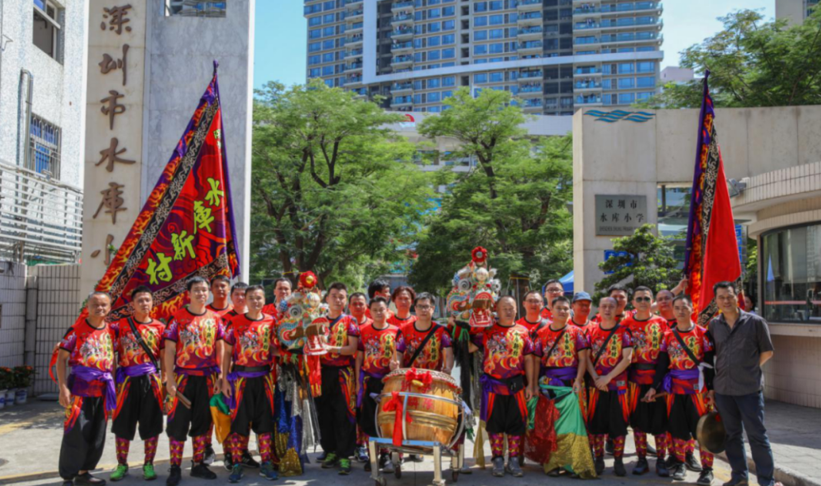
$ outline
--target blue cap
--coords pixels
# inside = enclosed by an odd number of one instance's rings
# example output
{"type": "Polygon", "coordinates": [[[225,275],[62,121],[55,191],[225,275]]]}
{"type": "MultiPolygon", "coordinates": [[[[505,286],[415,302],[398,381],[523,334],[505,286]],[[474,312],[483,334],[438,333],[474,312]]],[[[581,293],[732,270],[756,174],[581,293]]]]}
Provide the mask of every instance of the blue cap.
{"type": "Polygon", "coordinates": [[[583,292],[578,292],[574,294],[572,301],[574,303],[580,301],[586,300],[592,302],[592,299],[590,295],[586,292],[581,291],[583,292]]]}

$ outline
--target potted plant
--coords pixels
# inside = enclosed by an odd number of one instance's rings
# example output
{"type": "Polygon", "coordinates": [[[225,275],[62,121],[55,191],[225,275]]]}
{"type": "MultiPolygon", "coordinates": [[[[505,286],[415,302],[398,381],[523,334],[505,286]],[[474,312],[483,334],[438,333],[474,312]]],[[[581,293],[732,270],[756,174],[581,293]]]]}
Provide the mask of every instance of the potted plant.
{"type": "Polygon", "coordinates": [[[5,399],[8,388],[12,379],[13,373],[11,369],[4,367],[0,367],[0,409],[3,409],[5,406],[5,399]]]}
{"type": "Polygon", "coordinates": [[[30,366],[19,366],[14,368],[14,372],[16,385],[15,398],[15,404],[25,404],[27,401],[28,388],[31,386],[33,377],[35,373],[34,368],[30,366]]]}

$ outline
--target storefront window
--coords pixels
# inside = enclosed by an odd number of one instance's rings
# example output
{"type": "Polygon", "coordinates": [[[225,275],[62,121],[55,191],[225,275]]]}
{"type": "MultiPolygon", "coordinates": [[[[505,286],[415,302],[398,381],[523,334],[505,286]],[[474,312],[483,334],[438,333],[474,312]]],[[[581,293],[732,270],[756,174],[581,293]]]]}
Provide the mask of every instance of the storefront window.
{"type": "Polygon", "coordinates": [[[804,226],[781,229],[767,233],[762,237],[763,249],[759,260],[764,299],[763,311],[765,319],[775,322],[789,322],[821,324],[821,222],[804,226]]]}

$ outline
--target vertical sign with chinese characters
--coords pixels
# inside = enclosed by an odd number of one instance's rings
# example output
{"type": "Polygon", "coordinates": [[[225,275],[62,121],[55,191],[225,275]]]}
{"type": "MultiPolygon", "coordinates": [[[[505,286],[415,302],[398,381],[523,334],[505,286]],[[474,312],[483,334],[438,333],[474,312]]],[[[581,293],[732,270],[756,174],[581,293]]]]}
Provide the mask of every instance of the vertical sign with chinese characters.
{"type": "Polygon", "coordinates": [[[647,205],[646,196],[630,195],[595,195],[596,219],[596,236],[623,236],[632,235],[636,229],[648,222],[647,205]]]}
{"type": "Polygon", "coordinates": [[[89,0],[89,19],[84,191],[83,234],[81,280],[81,294],[89,293],[103,276],[117,249],[128,233],[143,203],[140,197],[142,154],[144,71],[146,40],[146,8],[144,3],[131,0],[89,0]]]}

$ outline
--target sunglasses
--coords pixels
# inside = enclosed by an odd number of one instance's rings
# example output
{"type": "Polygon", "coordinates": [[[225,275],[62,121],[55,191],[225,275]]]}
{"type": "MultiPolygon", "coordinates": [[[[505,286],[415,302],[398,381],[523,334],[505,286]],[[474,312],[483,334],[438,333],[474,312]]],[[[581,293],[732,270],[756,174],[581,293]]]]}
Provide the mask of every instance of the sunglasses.
{"type": "Polygon", "coordinates": [[[637,297],[636,296],[635,301],[640,302],[650,302],[653,300],[649,297],[637,297]]]}

